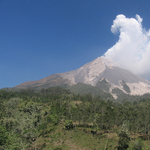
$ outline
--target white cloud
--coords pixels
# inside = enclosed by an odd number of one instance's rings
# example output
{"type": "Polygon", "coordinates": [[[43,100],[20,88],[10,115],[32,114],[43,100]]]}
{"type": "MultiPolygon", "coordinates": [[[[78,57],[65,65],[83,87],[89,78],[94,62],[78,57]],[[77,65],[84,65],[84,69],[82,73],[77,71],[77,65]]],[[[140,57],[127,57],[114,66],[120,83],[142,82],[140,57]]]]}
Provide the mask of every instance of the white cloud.
{"type": "Polygon", "coordinates": [[[122,15],[118,15],[114,21],[113,20],[113,24],[111,27],[111,32],[115,34],[119,32],[120,33],[118,42],[112,47],[106,51],[105,55],[104,53],[105,57],[113,59],[115,61],[125,68],[135,73],[136,74],[146,78],[150,78],[150,30],[148,31],[147,31],[142,27],[142,23],[143,19],[138,15],[136,15],[136,18],[126,18],[126,16],[122,15]]]}

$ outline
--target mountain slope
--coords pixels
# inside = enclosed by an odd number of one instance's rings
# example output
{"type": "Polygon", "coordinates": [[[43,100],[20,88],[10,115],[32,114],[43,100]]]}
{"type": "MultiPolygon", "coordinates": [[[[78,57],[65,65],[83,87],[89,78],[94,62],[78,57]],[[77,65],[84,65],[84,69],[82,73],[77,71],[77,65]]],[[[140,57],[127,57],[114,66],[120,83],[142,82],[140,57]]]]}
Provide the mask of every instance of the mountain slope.
{"type": "Polygon", "coordinates": [[[65,79],[68,79],[71,83],[71,85],[75,85],[76,84],[79,82],[96,86],[97,83],[101,80],[106,80],[111,86],[106,91],[112,92],[112,89],[117,88],[118,88],[124,92],[125,93],[133,95],[142,95],[146,93],[150,93],[150,82],[136,75],[129,71],[124,69],[112,60],[109,60],[102,56],[103,57],[99,57],[91,62],[86,64],[78,69],[76,70],[64,73],[60,73],[59,75],[65,79]]]}
{"type": "Polygon", "coordinates": [[[119,89],[124,93],[132,95],[142,95],[146,93],[150,93],[150,83],[149,81],[142,78],[123,68],[118,64],[112,60],[109,59],[109,60],[102,56],[84,65],[78,69],[77,70],[73,70],[68,72],[55,74],[42,79],[37,81],[26,82],[19,85],[14,88],[31,88],[38,89],[51,87],[55,86],[68,87],[76,85],[78,83],[82,83],[90,85],[98,88],[106,92],[110,92],[111,93],[115,96],[113,91],[112,90],[117,88],[118,89],[119,89]]]}
{"type": "Polygon", "coordinates": [[[66,87],[70,85],[70,81],[67,79],[62,78],[60,75],[56,74],[52,75],[51,75],[47,77],[40,80],[34,81],[29,81],[21,84],[15,87],[16,88],[20,89],[29,88],[33,88],[38,90],[39,89],[51,87],[54,87],[58,86],[62,87],[66,87]]]}
{"type": "Polygon", "coordinates": [[[72,85],[76,84],[76,83],[80,82],[93,85],[94,87],[98,81],[102,78],[106,78],[108,80],[112,83],[116,85],[119,85],[119,81],[122,80],[123,80],[126,82],[132,83],[135,82],[139,82],[150,83],[144,79],[132,73],[131,72],[124,69],[116,63],[114,61],[106,59],[107,58],[102,57],[98,57],[98,58],[89,63],[88,63],[76,70],[67,72],[65,73],[60,73],[59,75],[64,78],[70,80],[72,85]]]}

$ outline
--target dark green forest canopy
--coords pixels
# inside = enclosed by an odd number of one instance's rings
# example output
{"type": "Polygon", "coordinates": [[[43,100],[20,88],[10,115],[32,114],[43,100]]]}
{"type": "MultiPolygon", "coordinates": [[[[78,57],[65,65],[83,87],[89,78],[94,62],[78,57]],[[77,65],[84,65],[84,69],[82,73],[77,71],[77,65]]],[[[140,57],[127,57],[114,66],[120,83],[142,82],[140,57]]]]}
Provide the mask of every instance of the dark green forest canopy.
{"type": "Polygon", "coordinates": [[[36,142],[38,138],[43,137],[48,134],[51,134],[63,121],[65,129],[70,129],[74,128],[74,124],[77,123],[77,125],[86,128],[90,128],[98,130],[110,130],[116,127],[118,128],[122,126],[125,121],[128,122],[128,128],[129,132],[141,132],[145,134],[149,134],[150,125],[150,121],[149,117],[150,111],[150,99],[146,98],[150,95],[145,95],[134,101],[124,100],[120,102],[109,100],[100,96],[93,96],[90,94],[78,94],[76,95],[72,93],[67,89],[63,89],[59,87],[55,87],[53,88],[43,89],[39,91],[34,91],[33,89],[21,90],[17,92],[11,91],[0,90],[0,149],[26,149],[31,146],[33,142],[36,142]]]}

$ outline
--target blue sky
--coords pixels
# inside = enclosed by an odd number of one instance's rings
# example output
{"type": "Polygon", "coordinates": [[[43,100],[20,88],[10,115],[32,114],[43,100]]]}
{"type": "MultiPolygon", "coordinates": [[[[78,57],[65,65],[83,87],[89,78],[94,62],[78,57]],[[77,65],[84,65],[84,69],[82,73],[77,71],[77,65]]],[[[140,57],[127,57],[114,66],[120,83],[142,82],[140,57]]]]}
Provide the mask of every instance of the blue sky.
{"type": "Polygon", "coordinates": [[[142,25],[147,31],[150,27],[150,12],[149,8],[150,4],[149,0],[97,0],[24,0],[0,0],[0,88],[9,87],[13,87],[23,82],[37,80],[41,79],[52,74],[74,70],[102,55],[118,41],[119,37],[111,32],[111,26],[117,15],[122,14],[129,18],[135,18],[136,14],[140,15],[143,20],[142,25]]]}

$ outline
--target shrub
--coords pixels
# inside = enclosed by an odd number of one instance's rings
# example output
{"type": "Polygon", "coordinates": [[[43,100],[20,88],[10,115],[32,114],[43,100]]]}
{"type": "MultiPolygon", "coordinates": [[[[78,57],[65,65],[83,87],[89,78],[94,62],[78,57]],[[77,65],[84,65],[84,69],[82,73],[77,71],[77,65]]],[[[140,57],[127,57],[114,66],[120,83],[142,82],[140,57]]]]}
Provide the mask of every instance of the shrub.
{"type": "Polygon", "coordinates": [[[142,150],[142,148],[143,144],[141,140],[136,140],[133,145],[133,146],[132,150],[142,150]]]}
{"type": "Polygon", "coordinates": [[[66,120],[65,123],[65,128],[68,130],[73,129],[73,125],[72,120],[66,120]]]}
{"type": "Polygon", "coordinates": [[[47,123],[52,123],[53,125],[57,125],[59,121],[58,118],[58,116],[56,115],[51,114],[46,117],[47,121],[47,123]]]}
{"type": "Polygon", "coordinates": [[[129,147],[130,135],[128,130],[129,126],[128,128],[129,124],[129,122],[128,121],[124,121],[122,126],[121,131],[119,135],[118,148],[118,150],[125,150],[129,147]]]}
{"type": "Polygon", "coordinates": [[[130,139],[128,135],[127,136],[126,132],[122,131],[119,135],[118,148],[118,150],[125,150],[129,147],[129,143],[130,139]]]}

